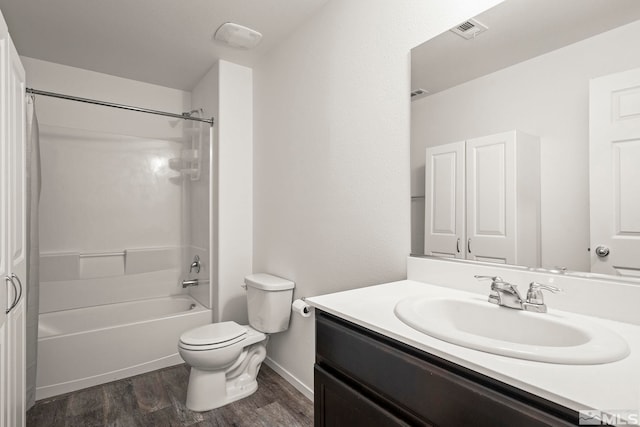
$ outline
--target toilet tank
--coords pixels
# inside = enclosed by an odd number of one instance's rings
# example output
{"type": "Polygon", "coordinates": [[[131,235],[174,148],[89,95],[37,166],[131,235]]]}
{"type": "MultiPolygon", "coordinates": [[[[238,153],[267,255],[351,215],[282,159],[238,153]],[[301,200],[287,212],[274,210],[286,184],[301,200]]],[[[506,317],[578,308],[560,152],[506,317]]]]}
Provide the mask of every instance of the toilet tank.
{"type": "Polygon", "coordinates": [[[262,273],[250,275],[244,278],[247,286],[247,303],[249,323],[254,329],[266,333],[275,333],[287,330],[290,318],[293,289],[295,285],[292,281],[268,274],[262,273]]]}

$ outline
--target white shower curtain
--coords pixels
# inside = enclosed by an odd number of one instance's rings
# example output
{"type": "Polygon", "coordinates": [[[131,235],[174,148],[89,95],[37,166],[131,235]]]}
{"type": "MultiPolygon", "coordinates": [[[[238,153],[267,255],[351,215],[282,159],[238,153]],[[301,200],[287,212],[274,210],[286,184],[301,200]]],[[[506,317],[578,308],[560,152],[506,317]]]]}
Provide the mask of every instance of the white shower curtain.
{"type": "Polygon", "coordinates": [[[38,123],[35,111],[35,97],[27,95],[27,135],[26,158],[27,186],[27,240],[28,244],[27,265],[26,355],[26,408],[30,408],[35,402],[37,359],[38,321],[39,311],[39,247],[38,228],[39,218],[38,213],[41,184],[39,134],[38,123]]]}

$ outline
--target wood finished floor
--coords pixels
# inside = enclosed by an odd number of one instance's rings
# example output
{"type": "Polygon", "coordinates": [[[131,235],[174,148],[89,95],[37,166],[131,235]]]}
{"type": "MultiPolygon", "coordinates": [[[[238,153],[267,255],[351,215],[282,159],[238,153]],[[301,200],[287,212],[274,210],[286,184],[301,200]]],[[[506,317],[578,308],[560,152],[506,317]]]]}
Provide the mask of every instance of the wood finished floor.
{"type": "Polygon", "coordinates": [[[104,426],[122,427],[139,426],[143,427],[206,426],[268,427],[283,426],[313,426],[313,403],[267,366],[263,364],[258,375],[259,388],[253,395],[218,409],[202,413],[192,412],[184,406],[188,381],[189,369],[186,365],[180,365],[59,396],[39,401],[27,413],[27,427],[49,427],[66,426],[81,427],[104,426]]]}

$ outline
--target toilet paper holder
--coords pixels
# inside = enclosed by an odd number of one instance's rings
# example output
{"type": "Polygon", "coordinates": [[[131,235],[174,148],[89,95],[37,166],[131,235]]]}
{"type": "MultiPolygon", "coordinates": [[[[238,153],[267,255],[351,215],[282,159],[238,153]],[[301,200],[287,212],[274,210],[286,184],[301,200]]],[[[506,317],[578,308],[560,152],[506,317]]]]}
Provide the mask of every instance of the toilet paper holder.
{"type": "Polygon", "coordinates": [[[313,307],[306,302],[306,297],[302,297],[300,298],[307,306],[306,308],[309,313],[312,309],[313,311],[313,307]]]}
{"type": "Polygon", "coordinates": [[[306,301],[306,297],[302,297],[292,302],[292,312],[296,313],[304,317],[310,317],[313,307],[309,305],[306,301]]]}

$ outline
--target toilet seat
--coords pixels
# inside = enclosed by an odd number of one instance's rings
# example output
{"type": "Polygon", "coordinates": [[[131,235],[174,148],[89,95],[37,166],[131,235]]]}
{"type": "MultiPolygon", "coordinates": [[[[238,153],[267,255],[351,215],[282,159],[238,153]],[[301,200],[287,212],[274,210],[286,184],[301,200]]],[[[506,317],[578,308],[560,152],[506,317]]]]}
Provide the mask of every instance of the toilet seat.
{"type": "Polygon", "coordinates": [[[200,351],[211,350],[231,346],[244,340],[247,336],[247,328],[240,325],[235,322],[224,322],[209,324],[187,331],[181,335],[179,343],[180,347],[187,350],[200,351]]]}

